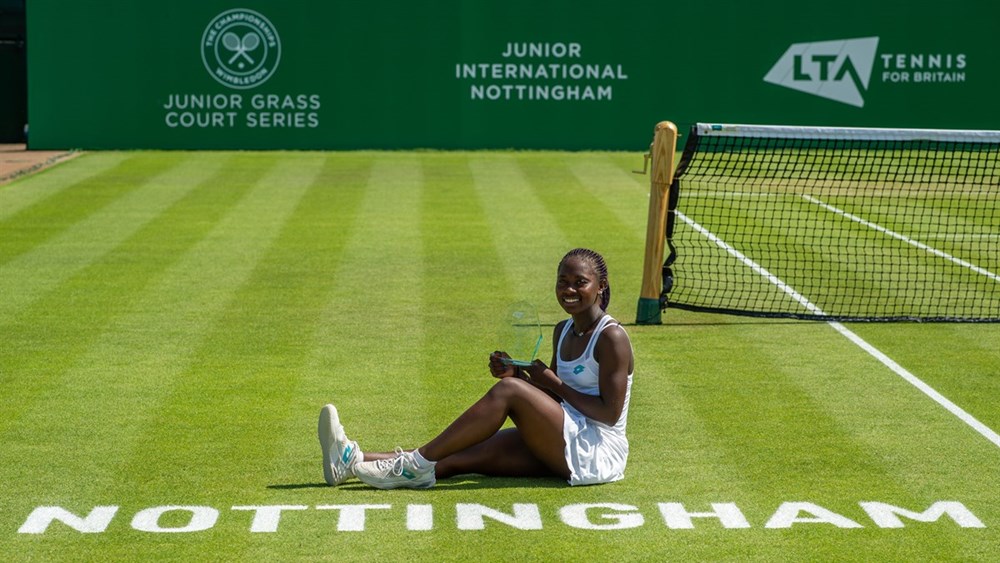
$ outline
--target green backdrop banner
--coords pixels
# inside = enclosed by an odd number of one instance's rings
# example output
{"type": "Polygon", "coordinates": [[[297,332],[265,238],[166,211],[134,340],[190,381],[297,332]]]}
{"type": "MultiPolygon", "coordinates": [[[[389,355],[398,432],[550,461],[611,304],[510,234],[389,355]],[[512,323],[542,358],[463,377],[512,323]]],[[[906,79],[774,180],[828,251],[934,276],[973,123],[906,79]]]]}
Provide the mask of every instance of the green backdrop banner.
{"type": "Polygon", "coordinates": [[[1000,87],[1000,53],[995,46],[1000,4],[969,0],[889,3],[849,0],[819,4],[788,0],[712,2],[629,1],[617,2],[503,0],[414,2],[410,0],[262,1],[184,0],[156,3],[127,0],[32,0],[28,9],[29,141],[30,148],[222,148],[245,149],[474,148],[643,149],[657,120],[673,119],[683,131],[694,121],[845,126],[1000,129],[995,99],[1000,87]]]}

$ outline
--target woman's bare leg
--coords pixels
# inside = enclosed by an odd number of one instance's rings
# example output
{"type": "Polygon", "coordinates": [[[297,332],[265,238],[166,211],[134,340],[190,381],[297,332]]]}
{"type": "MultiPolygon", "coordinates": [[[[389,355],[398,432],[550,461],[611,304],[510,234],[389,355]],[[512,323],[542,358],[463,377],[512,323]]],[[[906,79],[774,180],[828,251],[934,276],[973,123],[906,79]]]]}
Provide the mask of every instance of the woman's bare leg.
{"type": "Polygon", "coordinates": [[[421,455],[430,460],[443,462],[442,473],[472,472],[490,474],[523,475],[536,475],[540,474],[538,462],[552,474],[568,478],[570,474],[564,455],[565,446],[562,433],[564,413],[562,407],[548,395],[525,381],[513,378],[505,378],[496,383],[487,393],[454,421],[438,436],[419,449],[421,455]],[[508,417],[516,424],[518,433],[498,433],[508,417]]]}
{"type": "Polygon", "coordinates": [[[568,478],[568,475],[559,475],[539,459],[527,446],[518,428],[508,428],[501,430],[485,441],[442,459],[437,463],[435,473],[438,478],[445,478],[457,475],[473,473],[491,476],[518,477],[539,477],[554,476],[568,478]]]}
{"type": "MultiPolygon", "coordinates": [[[[517,428],[506,428],[499,431],[485,441],[452,455],[448,456],[437,462],[435,474],[439,478],[446,478],[456,475],[474,473],[492,476],[557,476],[553,471],[534,455],[524,442],[517,428]]],[[[393,459],[399,455],[395,452],[364,452],[364,461],[372,461],[382,459],[393,459]]]]}

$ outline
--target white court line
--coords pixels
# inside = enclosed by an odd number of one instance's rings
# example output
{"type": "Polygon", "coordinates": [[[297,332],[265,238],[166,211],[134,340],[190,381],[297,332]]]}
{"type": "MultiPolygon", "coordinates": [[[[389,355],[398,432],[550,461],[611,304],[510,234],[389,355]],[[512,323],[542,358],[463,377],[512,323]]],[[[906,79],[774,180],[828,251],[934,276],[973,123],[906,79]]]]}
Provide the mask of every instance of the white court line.
{"type": "Polygon", "coordinates": [[[803,198],[832,212],[838,214],[856,222],[921,249],[978,273],[1000,283],[1000,275],[958,258],[901,234],[864,219],[828,204],[810,195],[802,194],[803,198]]]}
{"type": "MultiPolygon", "coordinates": [[[[995,445],[1000,447],[1000,435],[991,429],[960,407],[945,397],[841,323],[830,321],[829,325],[887,367],[979,433],[995,445]]],[[[823,311],[805,297],[760,265],[679,211],[675,211],[676,216],[707,238],[775,285],[812,313],[823,316],[823,311]]]]}

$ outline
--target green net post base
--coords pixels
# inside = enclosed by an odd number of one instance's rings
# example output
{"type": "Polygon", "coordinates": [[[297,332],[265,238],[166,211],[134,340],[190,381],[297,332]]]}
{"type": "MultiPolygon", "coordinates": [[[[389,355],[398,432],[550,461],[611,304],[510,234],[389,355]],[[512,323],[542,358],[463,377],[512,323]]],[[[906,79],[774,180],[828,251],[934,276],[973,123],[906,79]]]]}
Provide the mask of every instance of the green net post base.
{"type": "Polygon", "coordinates": [[[636,324],[641,325],[657,325],[662,324],[661,317],[661,312],[659,299],[651,298],[646,298],[640,297],[638,302],[636,324]]]}

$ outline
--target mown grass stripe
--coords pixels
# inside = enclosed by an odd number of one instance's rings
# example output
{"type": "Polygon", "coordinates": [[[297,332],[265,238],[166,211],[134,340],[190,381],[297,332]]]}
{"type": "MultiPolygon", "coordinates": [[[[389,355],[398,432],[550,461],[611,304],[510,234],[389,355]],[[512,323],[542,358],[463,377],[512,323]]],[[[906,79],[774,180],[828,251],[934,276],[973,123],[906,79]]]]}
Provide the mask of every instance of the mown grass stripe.
{"type": "MultiPolygon", "coordinates": [[[[996,456],[996,449],[981,436],[956,423],[953,414],[928,401],[922,390],[901,384],[898,375],[885,370],[879,359],[859,354],[850,355],[853,344],[846,341],[834,344],[810,335],[811,350],[822,350],[824,355],[851,357],[840,365],[823,364],[826,368],[824,376],[801,378],[800,385],[839,425],[873,459],[877,459],[886,472],[914,498],[933,494],[934,489],[949,485],[953,475],[973,458],[983,462],[980,478],[983,482],[1000,480],[1000,466],[987,462],[996,456]]],[[[936,373],[975,371],[974,367],[951,361],[949,366],[930,371],[936,373]]],[[[793,324],[788,330],[813,333],[826,328],[822,325],[795,329],[793,324]]],[[[904,325],[896,334],[910,332],[909,327],[920,329],[919,325],[904,325]]],[[[810,366],[800,359],[801,370],[804,374],[810,366]]],[[[978,385],[980,392],[988,390],[989,382],[978,385]]],[[[853,325],[852,330],[865,329],[868,325],[853,325]]],[[[934,364],[925,354],[921,360],[934,364]]],[[[897,350],[891,350],[893,357],[899,359],[897,350]]],[[[960,339],[955,337],[954,342],[960,345],[960,339]]],[[[812,366],[819,361],[813,358],[812,366]]]]}
{"type": "Polygon", "coordinates": [[[67,233],[87,222],[92,225],[95,216],[107,218],[106,207],[117,205],[158,175],[163,174],[187,158],[180,153],[164,158],[158,158],[148,153],[127,153],[127,157],[117,160],[114,166],[103,169],[101,173],[93,174],[58,191],[49,197],[23,209],[18,213],[0,224],[0,230],[4,235],[0,240],[0,266],[12,261],[36,248],[53,240],[65,242],[67,233]]]}
{"type": "MultiPolygon", "coordinates": [[[[499,259],[496,269],[510,279],[512,293],[520,300],[527,300],[536,306],[543,323],[552,325],[565,315],[555,302],[552,291],[555,281],[555,273],[558,262],[570,247],[565,237],[555,229],[556,220],[541,202],[538,194],[524,173],[518,157],[507,155],[477,155],[471,157],[469,165],[475,185],[499,259]]],[[[550,333],[546,332],[544,346],[547,351],[550,346],[550,333]]]]}
{"type": "MultiPolygon", "coordinates": [[[[270,466],[270,451],[277,446],[283,420],[287,417],[289,399],[297,386],[298,369],[308,349],[299,340],[315,325],[316,305],[324,298],[330,282],[312,268],[324,264],[322,255],[304,256],[295,248],[312,240],[318,217],[313,206],[322,199],[311,195],[324,189],[318,186],[326,161],[323,155],[308,153],[282,157],[282,163],[266,181],[281,184],[281,189],[268,192],[271,212],[260,218],[271,242],[255,250],[258,258],[205,329],[199,343],[188,353],[189,361],[177,369],[167,394],[145,414],[149,429],[142,435],[124,469],[136,484],[132,493],[141,497],[157,497],[164,489],[196,496],[207,492],[216,497],[250,490],[265,493],[260,474],[270,466]],[[157,468],[156,479],[147,478],[151,461],[157,468]],[[234,476],[229,468],[242,465],[246,471],[234,476]],[[175,444],[168,452],[162,448],[163,442],[175,444]],[[225,483],[209,489],[206,483],[225,483]]],[[[230,252],[241,253],[238,240],[230,252]]]]}
{"type": "MultiPolygon", "coordinates": [[[[63,281],[58,286],[9,318],[0,319],[0,333],[6,335],[0,346],[0,383],[9,393],[0,395],[0,400],[5,416],[0,419],[0,434],[49,390],[60,385],[64,374],[75,365],[112,322],[129,311],[150,283],[204,236],[210,228],[244,193],[231,184],[219,190],[232,175],[231,169],[246,164],[240,155],[218,156],[191,157],[201,162],[207,175],[194,182],[185,195],[116,247],[63,281]]],[[[21,283],[30,284],[34,281],[27,277],[21,283]]]]}
{"type": "MultiPolygon", "coordinates": [[[[706,341],[706,331],[691,327],[634,327],[627,327],[635,348],[636,371],[630,408],[629,424],[632,443],[626,478],[633,483],[649,483],[665,480],[671,482],[671,496],[690,500],[692,510],[706,511],[709,503],[728,498],[746,499],[752,488],[741,474],[739,459],[733,459],[730,441],[716,433],[690,392],[690,388],[712,385],[700,377],[700,369],[709,369],[700,344],[714,344],[714,340],[706,341]]],[[[653,497],[661,493],[654,488],[650,492],[653,497]]]]}
{"type": "MultiPolygon", "coordinates": [[[[133,309],[105,332],[58,391],[46,397],[24,420],[36,431],[51,436],[52,440],[40,447],[49,454],[42,465],[34,467],[36,475],[58,475],[82,464],[106,478],[90,483],[66,483],[53,478],[53,486],[46,492],[54,498],[91,498],[104,494],[120,496],[113,483],[126,476],[121,460],[130,458],[130,451],[148,438],[144,413],[154,411],[169,394],[179,373],[188,368],[208,329],[246,279],[283,224],[306,186],[288,180],[294,176],[294,162],[258,157],[268,165],[252,180],[254,187],[208,235],[150,287],[144,298],[133,302],[133,309]],[[60,453],[71,449],[78,454],[69,458],[60,453]],[[60,417],[50,417],[51,412],[60,412],[60,417]]],[[[164,478],[152,465],[142,479],[164,478]]]]}
{"type": "MultiPolygon", "coordinates": [[[[859,355],[836,365],[818,351],[829,339],[825,325],[787,323],[762,332],[752,325],[732,325],[721,330],[681,328],[673,329],[677,362],[687,369],[674,371],[675,389],[696,409],[698,418],[727,450],[728,464],[764,498],[802,498],[803,494],[817,497],[825,494],[812,485],[818,479],[836,489],[836,483],[847,483],[863,475],[867,494],[905,494],[905,490],[897,486],[890,468],[883,466],[877,455],[872,456],[851,436],[864,424],[885,423],[914,424],[905,407],[898,406],[889,410],[844,410],[859,387],[871,387],[871,380],[856,375],[860,365],[871,363],[859,355]],[[725,356],[707,356],[693,343],[710,337],[708,344],[726,345],[725,356]],[[822,401],[823,394],[832,392],[846,401],[822,401]],[[812,369],[819,363],[826,365],[822,371],[812,369]],[[787,346],[788,341],[798,342],[796,347],[787,346]]],[[[850,356],[850,350],[838,345],[831,357],[850,356]]],[[[749,487],[741,486],[747,495],[749,487]]]]}
{"type": "MultiPolygon", "coordinates": [[[[103,208],[70,225],[57,227],[52,223],[45,224],[62,229],[59,235],[0,266],[0,294],[5,296],[0,302],[0,319],[9,318],[41,296],[57,287],[63,281],[108,253],[182,197],[202,180],[213,173],[212,165],[194,157],[185,157],[178,154],[165,157],[163,162],[150,161],[147,166],[133,161],[131,165],[151,172],[150,176],[139,176],[135,183],[116,180],[110,182],[123,187],[100,199],[114,197],[103,208]]],[[[56,205],[59,210],[66,206],[66,201],[56,205]]],[[[57,215],[63,215],[63,211],[52,211],[57,215]]]]}
{"type": "Polygon", "coordinates": [[[539,201],[555,220],[554,226],[562,231],[563,237],[573,246],[586,246],[600,251],[603,243],[608,244],[604,236],[607,226],[612,222],[617,226],[618,222],[599,201],[584,189],[566,165],[571,156],[556,159],[549,156],[528,153],[518,157],[518,163],[524,175],[539,201]]]}
{"type": "MultiPolygon", "coordinates": [[[[503,260],[491,232],[488,210],[484,207],[469,165],[470,154],[432,154],[424,158],[425,191],[421,203],[421,235],[425,250],[425,279],[421,315],[424,324],[427,363],[423,369],[430,372],[440,369],[438,358],[449,358],[447,371],[454,375],[437,384],[438,391],[429,398],[435,423],[442,429],[492,385],[493,380],[487,369],[488,355],[500,345],[497,336],[500,323],[504,321],[508,306],[519,299],[511,280],[512,270],[499,266],[503,260]],[[486,296],[480,299],[469,298],[473,293],[486,296]],[[475,288],[470,287],[470,280],[478,280],[475,288]]],[[[501,191],[503,186],[495,183],[490,191],[501,191]]],[[[548,285],[540,279],[538,285],[548,285]]],[[[544,348],[541,356],[547,360],[544,348]]]]}
{"type": "Polygon", "coordinates": [[[597,200],[613,214],[617,220],[631,234],[644,240],[649,196],[649,177],[623,171],[614,161],[622,156],[614,154],[598,153],[582,155],[567,162],[569,168],[579,184],[587,190],[588,194],[597,200]]]}
{"type": "Polygon", "coordinates": [[[119,152],[101,152],[82,155],[42,171],[21,178],[9,184],[0,186],[0,224],[24,210],[41,203],[68,189],[73,189],[78,186],[90,182],[92,178],[100,176],[129,157],[129,153],[119,152]]]}
{"type": "Polygon", "coordinates": [[[287,259],[299,263],[302,289],[308,289],[309,299],[295,301],[296,321],[287,329],[293,331],[299,348],[295,358],[284,366],[284,377],[278,377],[278,385],[292,385],[292,394],[285,405],[274,405],[275,427],[281,432],[271,446],[272,455],[261,456],[261,462],[271,462],[260,474],[248,475],[248,479],[257,479],[266,474],[268,490],[256,488],[250,496],[261,494],[280,497],[287,490],[322,484],[319,449],[315,435],[315,422],[320,407],[328,401],[339,401],[342,408],[353,408],[352,403],[345,401],[344,384],[357,372],[350,369],[350,359],[338,358],[337,352],[343,348],[339,325],[343,321],[341,309],[345,302],[337,295],[338,273],[343,268],[345,252],[358,227],[359,210],[367,191],[375,156],[370,153],[328,154],[323,170],[297,210],[282,239],[276,246],[274,260],[280,260],[277,249],[282,248],[287,259]]]}
{"type": "Polygon", "coordinates": [[[421,192],[425,187],[420,159],[412,155],[392,154],[376,160],[371,169],[363,199],[358,206],[353,232],[344,250],[326,312],[330,321],[317,332],[315,365],[324,371],[327,384],[325,392],[316,397],[316,410],[326,402],[336,403],[351,438],[361,441],[361,447],[370,450],[390,450],[397,445],[413,446],[411,442],[424,437],[420,422],[426,420],[419,398],[425,390],[421,368],[425,354],[423,326],[419,317],[424,278],[423,244],[419,234],[421,192]],[[385,376],[377,378],[358,378],[357,373],[375,373],[385,376]],[[381,424],[365,425],[365,419],[377,416],[381,424]],[[405,412],[386,407],[405,405],[405,412]],[[404,403],[397,402],[401,398],[410,398],[404,403]],[[388,383],[392,388],[390,394],[385,387],[388,383]]]}
{"type": "Polygon", "coordinates": [[[908,383],[920,391],[933,401],[980,434],[995,446],[1000,447],[1000,434],[977,419],[972,415],[923,381],[908,370],[840,323],[830,323],[828,324],[908,383]]]}
{"type": "Polygon", "coordinates": [[[927,384],[940,391],[993,430],[1000,429],[1000,403],[996,399],[1000,394],[1000,379],[997,375],[1000,364],[1000,326],[963,323],[931,324],[895,324],[874,323],[870,324],[852,324],[850,328],[904,366],[911,366],[927,384]]]}

